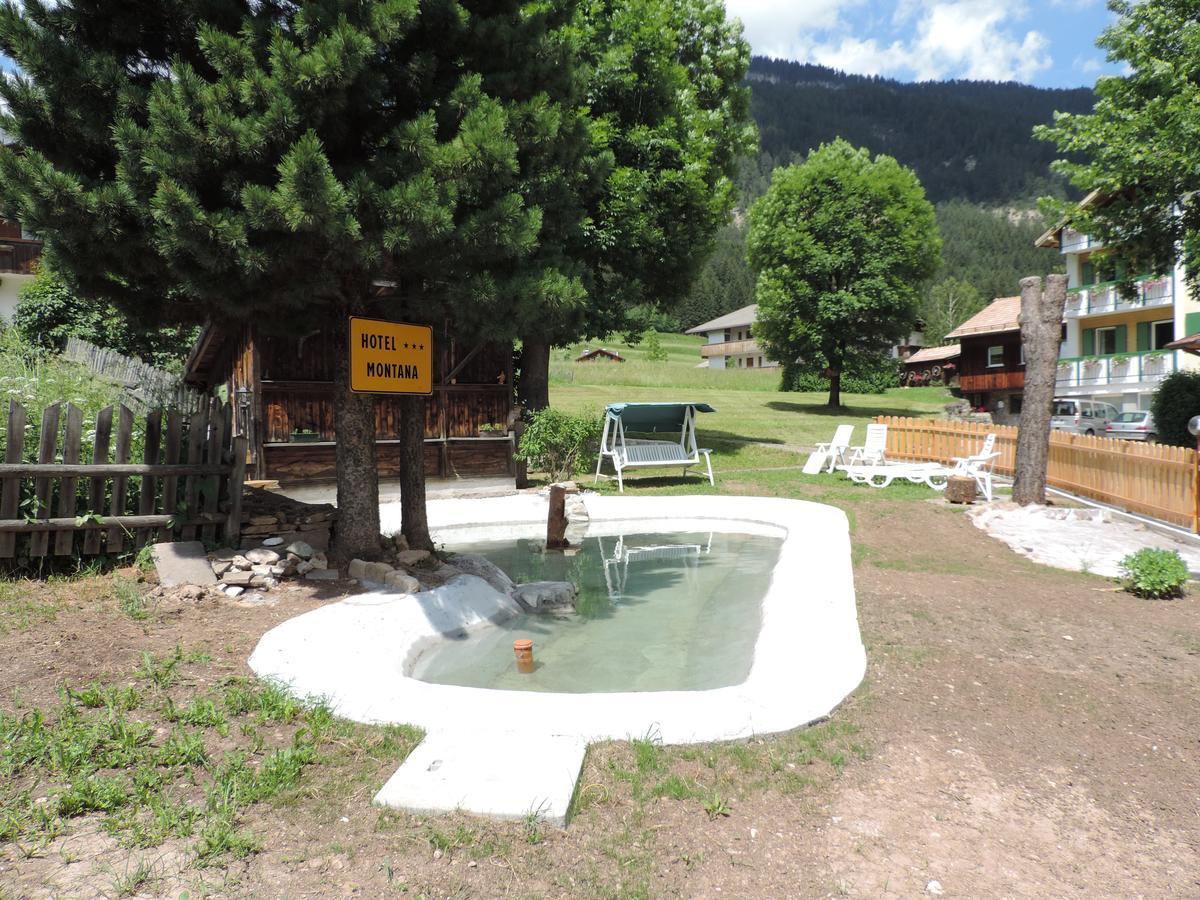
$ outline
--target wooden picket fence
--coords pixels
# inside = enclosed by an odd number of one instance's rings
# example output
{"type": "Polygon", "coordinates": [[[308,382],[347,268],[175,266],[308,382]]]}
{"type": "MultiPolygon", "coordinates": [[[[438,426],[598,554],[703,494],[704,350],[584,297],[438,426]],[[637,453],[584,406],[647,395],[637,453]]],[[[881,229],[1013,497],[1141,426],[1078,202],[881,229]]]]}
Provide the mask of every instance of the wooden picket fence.
{"type": "MultiPolygon", "coordinates": [[[[1134,442],[1055,431],[1051,433],[1047,480],[1050,486],[1174,524],[1195,528],[1195,451],[1189,448],[1134,442]]],[[[996,433],[996,473],[1011,476],[1015,473],[1017,427],[975,423],[882,416],[875,421],[888,425],[887,453],[890,458],[950,463],[953,458],[977,453],[986,434],[996,433]]]]}
{"type": "Polygon", "coordinates": [[[108,348],[103,348],[77,337],[69,337],[61,354],[63,358],[87,367],[93,373],[105,379],[122,385],[131,404],[139,411],[147,412],[159,406],[177,408],[186,416],[190,416],[209,404],[209,399],[202,393],[183,384],[181,376],[155,367],[137,358],[126,356],[108,348]]]}
{"type": "Polygon", "coordinates": [[[81,410],[71,404],[53,404],[42,411],[36,435],[36,461],[30,461],[24,451],[29,415],[22,405],[10,399],[0,475],[0,561],[51,556],[90,556],[119,554],[154,540],[203,540],[236,543],[239,532],[246,451],[244,437],[231,438],[231,409],[212,400],[187,418],[176,409],[151,411],[139,423],[128,406],[107,407],[98,413],[93,432],[84,433],[81,410]],[[91,445],[91,462],[81,462],[85,442],[91,445]],[[140,462],[131,462],[135,443],[141,443],[140,462]]]}

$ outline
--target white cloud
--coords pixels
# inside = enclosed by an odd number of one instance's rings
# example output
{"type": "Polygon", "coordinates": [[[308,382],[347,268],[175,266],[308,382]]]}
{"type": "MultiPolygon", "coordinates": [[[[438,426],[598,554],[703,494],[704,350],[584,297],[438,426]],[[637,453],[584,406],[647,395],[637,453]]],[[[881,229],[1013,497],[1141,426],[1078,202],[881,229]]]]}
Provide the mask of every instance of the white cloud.
{"type": "Polygon", "coordinates": [[[893,75],[924,80],[951,78],[1028,81],[1052,65],[1048,39],[1039,31],[1012,27],[1027,15],[1024,3],[1011,0],[898,0],[891,21],[904,35],[888,41],[850,33],[841,13],[856,4],[847,0],[818,0],[814,3],[780,2],[776,0],[728,0],[730,13],[742,16],[754,52],[815,62],[855,73],[893,75]]]}
{"type": "Polygon", "coordinates": [[[1094,74],[1100,71],[1104,67],[1104,62],[1100,59],[1096,57],[1086,57],[1081,55],[1076,57],[1073,62],[1073,68],[1086,74],[1094,74]]]}

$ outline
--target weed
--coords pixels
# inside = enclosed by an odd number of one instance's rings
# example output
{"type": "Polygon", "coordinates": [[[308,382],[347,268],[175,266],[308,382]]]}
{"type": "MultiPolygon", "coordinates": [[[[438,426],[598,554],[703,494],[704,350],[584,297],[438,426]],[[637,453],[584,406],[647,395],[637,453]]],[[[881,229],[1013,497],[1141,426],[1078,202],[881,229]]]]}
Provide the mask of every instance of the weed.
{"type": "Polygon", "coordinates": [[[113,890],[117,897],[128,897],[137,894],[154,879],[154,868],[142,859],[133,870],[129,870],[128,865],[124,874],[114,879],[113,884],[113,890]]]}
{"type": "Polygon", "coordinates": [[[148,543],[141,548],[134,557],[134,563],[138,570],[143,573],[147,573],[151,571],[155,568],[155,563],[153,555],[153,545],[148,543]]]}
{"type": "Polygon", "coordinates": [[[176,728],[170,734],[156,755],[156,762],[160,765],[171,767],[176,766],[198,766],[206,764],[207,756],[204,740],[200,734],[182,729],[176,728]]]}
{"type": "Polygon", "coordinates": [[[237,830],[231,816],[220,815],[207,819],[195,849],[195,864],[202,868],[217,865],[227,856],[240,860],[255,853],[262,847],[259,839],[252,833],[247,830],[237,830]]]}
{"type": "Polygon", "coordinates": [[[702,799],[702,805],[710,820],[714,820],[720,817],[727,817],[731,815],[731,808],[728,802],[717,791],[713,791],[702,799]]]}
{"type": "Polygon", "coordinates": [[[164,705],[163,714],[168,721],[180,722],[188,725],[224,729],[227,724],[225,717],[211,699],[205,698],[196,698],[186,707],[179,710],[169,698],[164,705]]]}
{"type": "Polygon", "coordinates": [[[177,645],[173,653],[160,659],[156,659],[149,651],[143,651],[141,658],[141,667],[138,674],[161,691],[170,687],[178,677],[178,667],[183,658],[182,648],[177,645]]]}
{"type": "Polygon", "coordinates": [[[546,802],[538,807],[530,809],[522,819],[522,829],[527,843],[531,845],[537,845],[543,842],[545,838],[542,828],[542,821],[546,807],[546,802]]]}
{"type": "Polygon", "coordinates": [[[121,611],[134,620],[144,620],[148,617],[146,601],[136,582],[114,574],[112,585],[113,594],[121,611]]]}
{"type": "Polygon", "coordinates": [[[690,799],[700,795],[700,787],[695,782],[677,775],[671,775],[659,783],[653,790],[653,795],[659,797],[667,797],[680,801],[690,799]]]}

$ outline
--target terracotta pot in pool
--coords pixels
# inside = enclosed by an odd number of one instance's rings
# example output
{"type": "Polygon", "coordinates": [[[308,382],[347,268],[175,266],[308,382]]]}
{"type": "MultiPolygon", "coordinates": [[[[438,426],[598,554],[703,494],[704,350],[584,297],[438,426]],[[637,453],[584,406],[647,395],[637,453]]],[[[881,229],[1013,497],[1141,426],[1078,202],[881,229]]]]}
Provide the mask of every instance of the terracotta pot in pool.
{"type": "Polygon", "coordinates": [[[533,653],[533,644],[532,640],[526,639],[515,640],[513,646],[518,673],[529,674],[534,673],[535,667],[533,653]]]}

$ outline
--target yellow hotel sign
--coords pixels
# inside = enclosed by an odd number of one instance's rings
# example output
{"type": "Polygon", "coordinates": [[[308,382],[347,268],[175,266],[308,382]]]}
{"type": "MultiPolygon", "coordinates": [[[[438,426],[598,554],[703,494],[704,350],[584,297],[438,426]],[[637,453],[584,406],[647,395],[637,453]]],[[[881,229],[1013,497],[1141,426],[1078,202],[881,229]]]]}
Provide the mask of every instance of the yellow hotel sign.
{"type": "Polygon", "coordinates": [[[419,394],[428,395],[432,393],[432,329],[428,326],[407,324],[357,317],[350,317],[350,385],[353,392],[389,394],[419,394]]]}

